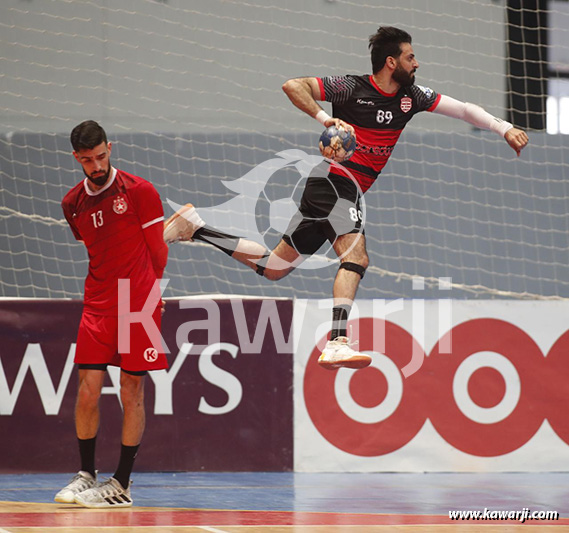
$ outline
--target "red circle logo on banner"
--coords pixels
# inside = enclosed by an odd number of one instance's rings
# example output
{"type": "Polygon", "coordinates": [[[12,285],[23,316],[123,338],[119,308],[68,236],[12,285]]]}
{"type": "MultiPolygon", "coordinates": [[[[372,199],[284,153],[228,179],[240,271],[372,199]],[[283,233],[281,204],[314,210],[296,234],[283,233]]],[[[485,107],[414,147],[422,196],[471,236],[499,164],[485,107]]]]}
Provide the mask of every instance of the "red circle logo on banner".
{"type": "Polygon", "coordinates": [[[307,411],[316,428],[331,444],[348,453],[361,456],[379,456],[398,450],[411,441],[429,418],[439,435],[455,448],[469,454],[484,457],[498,456],[517,450],[534,436],[547,415],[556,433],[569,444],[569,426],[564,407],[566,400],[565,386],[557,385],[569,379],[569,332],[561,337],[551,350],[546,362],[541,350],[527,333],[508,322],[494,319],[474,319],[458,325],[440,339],[427,359],[418,342],[404,329],[388,321],[372,318],[361,318],[357,324],[361,335],[358,351],[373,353],[373,361],[370,367],[356,371],[344,369],[334,372],[325,371],[318,366],[317,361],[326,338],[320,340],[307,361],[304,378],[304,395],[307,411]],[[400,372],[412,359],[413,354],[424,358],[423,366],[405,380],[400,372]],[[449,345],[453,347],[450,354],[440,348],[449,345]],[[545,393],[544,382],[550,385],[545,393]]]}
{"type": "Polygon", "coordinates": [[[550,350],[545,360],[545,374],[541,382],[548,385],[542,389],[541,399],[544,405],[540,412],[544,413],[555,432],[565,443],[569,444],[569,418],[567,414],[569,373],[569,331],[567,331],[556,341],[550,350]]]}
{"type": "Polygon", "coordinates": [[[439,346],[443,339],[434,347],[424,366],[418,371],[427,377],[425,400],[429,418],[437,431],[448,443],[460,450],[473,455],[490,457],[509,453],[521,447],[537,432],[543,421],[544,411],[535,408],[541,386],[537,376],[544,363],[543,354],[534,341],[522,330],[508,322],[492,319],[474,319],[452,328],[452,354],[439,353],[439,346]],[[476,370],[493,368],[501,374],[501,380],[495,380],[495,373],[489,381],[475,379],[476,370]],[[490,397],[499,403],[493,406],[478,405],[474,400],[478,395],[490,397]]]}
{"type": "MultiPolygon", "coordinates": [[[[422,403],[418,372],[403,381],[400,372],[397,378],[391,372],[370,367],[356,371],[341,369],[337,372],[325,371],[316,363],[326,339],[321,339],[312,352],[307,363],[304,378],[304,396],[308,413],[319,432],[331,443],[347,453],[364,456],[374,456],[386,454],[401,448],[415,436],[426,420],[426,411],[420,407],[422,403]],[[339,404],[336,384],[344,372],[358,388],[356,393],[349,384],[344,390],[360,410],[368,413],[380,421],[366,421],[356,420],[339,404]],[[388,401],[387,397],[381,398],[376,389],[386,391],[386,373],[388,373],[387,390],[399,388],[400,396],[389,401],[395,408],[392,414],[378,412],[372,413],[373,409],[381,406],[388,401]]],[[[410,362],[413,349],[424,351],[406,330],[390,322],[378,319],[364,318],[359,321],[360,336],[358,351],[375,352],[373,342],[381,346],[381,350],[399,369],[410,362]]]]}

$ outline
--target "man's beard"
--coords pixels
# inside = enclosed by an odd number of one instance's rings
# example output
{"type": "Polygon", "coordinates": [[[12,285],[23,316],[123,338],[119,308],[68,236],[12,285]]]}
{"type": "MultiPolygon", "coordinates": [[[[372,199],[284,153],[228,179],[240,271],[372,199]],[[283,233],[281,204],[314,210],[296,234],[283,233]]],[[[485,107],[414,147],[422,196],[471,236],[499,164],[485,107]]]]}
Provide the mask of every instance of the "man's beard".
{"type": "Polygon", "coordinates": [[[91,176],[84,172],[90,182],[99,187],[103,186],[107,181],[110,175],[110,172],[111,168],[109,164],[109,169],[102,175],[95,177],[91,176]]]}
{"type": "Polygon", "coordinates": [[[408,87],[414,84],[415,78],[414,72],[410,73],[406,72],[399,64],[393,72],[392,79],[396,82],[403,87],[408,87]]]}

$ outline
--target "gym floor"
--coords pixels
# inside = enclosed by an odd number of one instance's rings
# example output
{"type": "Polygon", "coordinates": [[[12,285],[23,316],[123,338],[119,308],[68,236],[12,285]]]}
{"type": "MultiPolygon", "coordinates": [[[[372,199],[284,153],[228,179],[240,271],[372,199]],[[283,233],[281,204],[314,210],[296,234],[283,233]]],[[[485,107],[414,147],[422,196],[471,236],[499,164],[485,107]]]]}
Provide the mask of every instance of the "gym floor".
{"type": "Polygon", "coordinates": [[[284,533],[400,531],[440,531],[483,532],[506,531],[543,532],[555,527],[557,531],[569,531],[569,473],[530,474],[524,473],[481,474],[329,473],[134,473],[132,491],[134,503],[132,508],[91,510],[74,505],[53,503],[54,494],[68,482],[72,474],[0,474],[0,533],[54,533],[95,532],[140,533],[144,532],[177,533],[197,532],[228,533],[259,532],[284,533]],[[489,515],[483,520],[450,520],[449,511],[494,511],[557,511],[558,520],[499,520],[489,515]]]}

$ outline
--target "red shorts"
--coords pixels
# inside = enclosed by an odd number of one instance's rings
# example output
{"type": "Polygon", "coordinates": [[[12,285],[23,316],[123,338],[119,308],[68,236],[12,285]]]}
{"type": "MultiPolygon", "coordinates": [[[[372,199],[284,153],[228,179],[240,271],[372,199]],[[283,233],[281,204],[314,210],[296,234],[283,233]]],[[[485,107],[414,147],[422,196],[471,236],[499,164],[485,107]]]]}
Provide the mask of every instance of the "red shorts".
{"type": "MultiPolygon", "coordinates": [[[[169,367],[164,349],[158,338],[153,346],[152,337],[141,322],[129,323],[120,317],[112,316],[97,315],[84,311],[80,323],[77,340],[76,352],[74,361],[78,364],[108,364],[119,367],[124,370],[134,372],[165,369],[169,367]]],[[[161,320],[161,311],[158,307],[152,315],[152,321],[160,332],[161,320]]]]}

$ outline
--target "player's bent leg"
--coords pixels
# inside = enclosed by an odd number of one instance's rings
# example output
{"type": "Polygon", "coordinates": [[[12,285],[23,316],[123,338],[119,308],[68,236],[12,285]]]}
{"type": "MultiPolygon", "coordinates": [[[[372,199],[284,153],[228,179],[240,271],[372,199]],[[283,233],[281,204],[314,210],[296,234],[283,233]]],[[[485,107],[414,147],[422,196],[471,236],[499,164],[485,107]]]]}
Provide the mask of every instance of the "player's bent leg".
{"type": "Polygon", "coordinates": [[[254,241],[225,233],[205,224],[192,204],[188,204],[179,210],[166,221],[164,229],[164,241],[169,244],[181,241],[193,241],[197,240],[212,245],[239,262],[258,272],[262,275],[264,266],[271,253],[265,246],[254,241]]]}
{"type": "Polygon", "coordinates": [[[271,253],[265,246],[254,241],[242,238],[237,238],[237,241],[232,252],[227,252],[232,258],[259,273],[258,265],[264,261],[271,253]]]}
{"type": "Polygon", "coordinates": [[[164,224],[164,241],[168,244],[182,241],[193,241],[198,240],[212,245],[242,263],[251,266],[250,262],[263,257],[269,253],[267,249],[259,243],[220,231],[209,225],[201,218],[192,204],[187,204],[175,212],[164,224]]]}
{"type": "Polygon", "coordinates": [[[286,276],[299,265],[304,261],[304,257],[293,247],[282,239],[272,252],[268,256],[257,263],[257,273],[272,281],[278,281],[286,276]]]}

